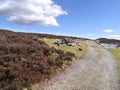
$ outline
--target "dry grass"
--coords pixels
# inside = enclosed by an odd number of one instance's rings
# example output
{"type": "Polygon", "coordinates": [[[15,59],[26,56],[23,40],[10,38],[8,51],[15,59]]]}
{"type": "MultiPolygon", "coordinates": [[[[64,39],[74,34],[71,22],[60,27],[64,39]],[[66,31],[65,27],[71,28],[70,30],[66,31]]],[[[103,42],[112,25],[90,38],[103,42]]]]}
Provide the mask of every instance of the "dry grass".
{"type": "Polygon", "coordinates": [[[120,73],[120,49],[110,49],[110,50],[114,56],[117,61],[118,66],[117,64],[117,66],[120,73]]]}
{"type": "Polygon", "coordinates": [[[86,54],[87,50],[87,46],[86,41],[84,41],[80,40],[75,42],[80,43],[80,46],[79,47],[65,46],[64,45],[62,46],[63,45],[59,46],[55,45],[54,42],[56,40],[52,39],[46,39],[43,41],[49,45],[49,46],[54,47],[57,49],[63,50],[65,54],[65,52],[70,52],[74,53],[77,57],[77,58],[81,58],[82,57],[86,54]],[[83,50],[81,51],[77,50],[80,48],[83,50]]]}

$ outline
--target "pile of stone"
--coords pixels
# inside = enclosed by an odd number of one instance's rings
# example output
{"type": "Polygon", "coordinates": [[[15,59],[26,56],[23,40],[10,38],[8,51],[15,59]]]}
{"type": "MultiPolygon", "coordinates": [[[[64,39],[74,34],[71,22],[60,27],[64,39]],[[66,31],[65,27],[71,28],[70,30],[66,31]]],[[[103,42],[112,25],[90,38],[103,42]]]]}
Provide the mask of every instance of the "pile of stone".
{"type": "Polygon", "coordinates": [[[75,43],[75,41],[73,39],[69,38],[62,38],[64,39],[57,40],[54,42],[57,46],[61,46],[62,45],[67,46],[71,46],[76,47],[81,46],[79,44],[75,43]]]}

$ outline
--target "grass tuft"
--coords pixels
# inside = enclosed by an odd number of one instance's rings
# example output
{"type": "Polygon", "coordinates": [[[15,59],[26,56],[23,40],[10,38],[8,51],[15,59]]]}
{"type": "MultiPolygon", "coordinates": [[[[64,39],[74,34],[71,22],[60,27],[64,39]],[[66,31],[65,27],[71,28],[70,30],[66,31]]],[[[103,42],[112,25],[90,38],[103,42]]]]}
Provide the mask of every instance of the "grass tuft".
{"type": "Polygon", "coordinates": [[[117,61],[117,65],[118,63],[117,67],[120,73],[120,49],[110,49],[110,50],[114,56],[117,61]]]}

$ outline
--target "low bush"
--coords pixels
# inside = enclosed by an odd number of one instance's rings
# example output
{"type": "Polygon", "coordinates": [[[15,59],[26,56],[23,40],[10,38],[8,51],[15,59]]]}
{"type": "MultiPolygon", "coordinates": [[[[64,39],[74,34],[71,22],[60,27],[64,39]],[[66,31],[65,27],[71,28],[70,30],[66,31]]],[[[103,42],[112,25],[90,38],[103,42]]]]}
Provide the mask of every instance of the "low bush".
{"type": "Polygon", "coordinates": [[[52,47],[49,47],[47,44],[40,40],[34,37],[38,37],[39,36],[23,33],[17,33],[9,31],[1,30],[0,31],[0,90],[22,90],[22,88],[30,88],[31,85],[37,83],[39,83],[47,79],[49,79],[49,76],[55,73],[56,69],[55,71],[56,68],[61,68],[64,62],[64,57],[69,58],[74,57],[74,54],[73,54],[69,52],[65,53],[61,50],[58,50],[52,47]]]}

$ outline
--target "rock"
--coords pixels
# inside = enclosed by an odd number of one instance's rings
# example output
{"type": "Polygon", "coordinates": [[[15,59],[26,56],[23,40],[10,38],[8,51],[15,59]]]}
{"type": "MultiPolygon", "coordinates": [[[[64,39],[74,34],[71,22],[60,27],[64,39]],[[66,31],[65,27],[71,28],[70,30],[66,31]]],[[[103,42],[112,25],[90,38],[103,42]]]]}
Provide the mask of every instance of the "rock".
{"type": "Polygon", "coordinates": [[[77,49],[80,51],[82,51],[82,48],[77,49]]]}
{"type": "Polygon", "coordinates": [[[69,38],[63,38],[63,39],[55,41],[54,44],[56,44],[58,46],[63,45],[76,47],[81,46],[79,44],[75,43],[75,41],[73,39],[69,38]]]}

